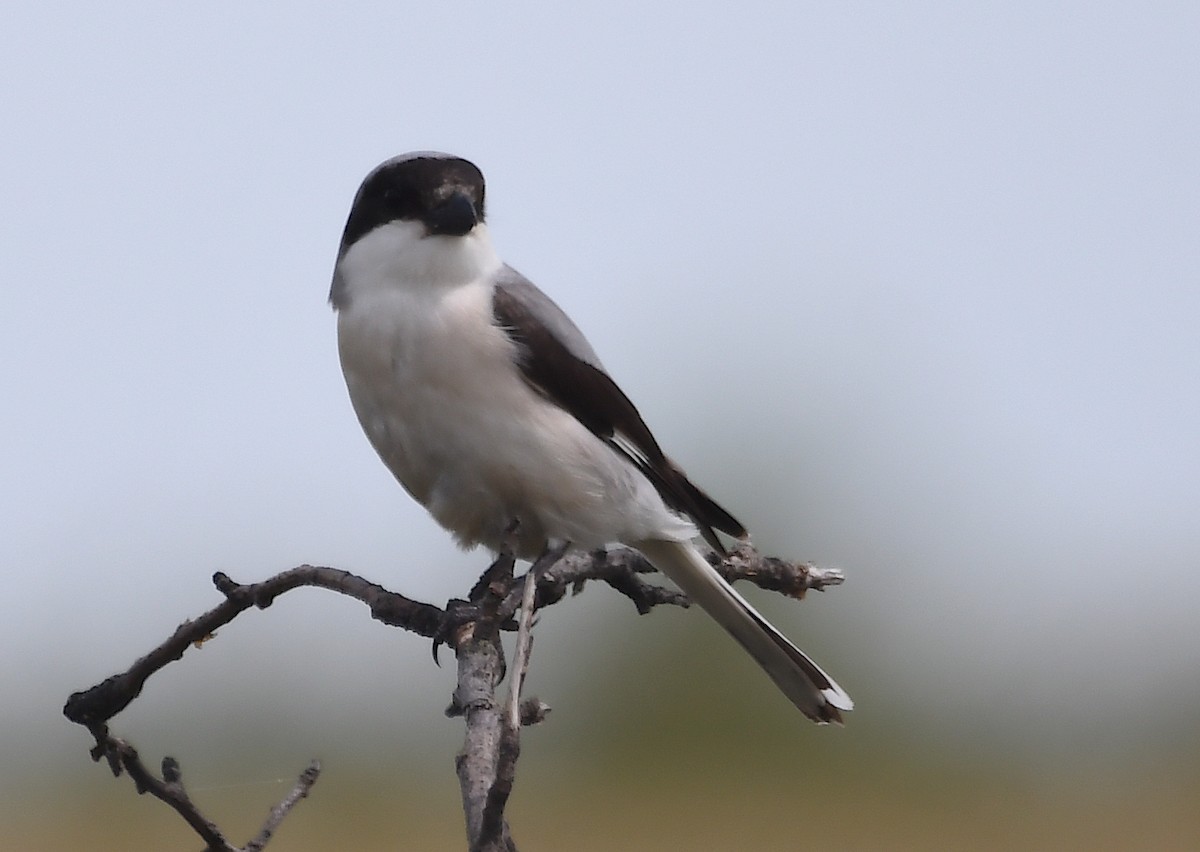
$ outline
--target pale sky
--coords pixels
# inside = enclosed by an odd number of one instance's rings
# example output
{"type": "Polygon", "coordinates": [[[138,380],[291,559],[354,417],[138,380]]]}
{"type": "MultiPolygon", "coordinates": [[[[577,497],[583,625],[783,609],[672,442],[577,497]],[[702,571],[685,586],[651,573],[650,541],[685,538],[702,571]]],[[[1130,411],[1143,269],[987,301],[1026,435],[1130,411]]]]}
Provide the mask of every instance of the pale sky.
{"type": "MultiPolygon", "coordinates": [[[[986,728],[1002,741],[1036,730],[1051,744],[1139,737],[1139,726],[1194,723],[1200,690],[1200,428],[1200,8],[1193,4],[620,4],[294,4],[287,12],[238,4],[26,4],[7,11],[0,56],[2,242],[7,282],[0,364],[1,556],[11,584],[0,605],[0,681],[33,685],[0,706],[0,718],[40,736],[61,735],[64,696],[125,666],[182,620],[216,603],[207,577],[218,568],[249,581],[305,561],[335,564],[436,603],[467,591],[487,556],[460,553],[384,471],[354,422],[337,365],[327,287],[341,228],[358,181],[382,158],[429,147],[472,158],[489,178],[490,227],[499,252],[570,311],[671,454],[748,526],[764,551],[843,567],[847,586],[770,613],[874,714],[917,716],[930,731],[986,728]]],[[[264,616],[254,628],[278,665],[299,680],[336,653],[294,648],[264,616]]],[[[328,630],[370,630],[361,611],[311,595],[302,610],[328,630]]],[[[585,603],[574,604],[580,648],[605,643],[585,603]]]]}

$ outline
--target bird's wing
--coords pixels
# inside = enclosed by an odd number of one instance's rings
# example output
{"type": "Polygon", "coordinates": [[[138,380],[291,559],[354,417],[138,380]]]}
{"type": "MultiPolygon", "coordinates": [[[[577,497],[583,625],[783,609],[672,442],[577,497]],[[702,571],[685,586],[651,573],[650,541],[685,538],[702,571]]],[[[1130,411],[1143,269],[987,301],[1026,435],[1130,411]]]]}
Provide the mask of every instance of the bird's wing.
{"type": "Polygon", "coordinates": [[[520,348],[520,367],[527,382],[542,395],[575,417],[579,422],[629,460],[648,478],[667,504],[693,519],[705,539],[719,554],[725,552],[713,529],[719,530],[737,538],[746,538],[746,530],[739,522],[687,479],[683,472],[664,454],[637,410],[604,369],[591,345],[573,322],[547,295],[507,265],[496,277],[492,308],[497,323],[520,348]]]}

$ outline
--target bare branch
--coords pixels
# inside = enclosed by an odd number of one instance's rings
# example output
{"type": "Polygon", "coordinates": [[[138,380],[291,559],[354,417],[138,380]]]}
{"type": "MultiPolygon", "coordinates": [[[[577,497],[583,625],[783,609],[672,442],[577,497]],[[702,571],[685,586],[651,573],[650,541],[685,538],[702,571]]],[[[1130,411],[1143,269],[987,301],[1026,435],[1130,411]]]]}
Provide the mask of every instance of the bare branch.
{"type": "Polygon", "coordinates": [[[85,726],[98,722],[106,722],[126,707],[141,691],[147,679],[172,661],[180,659],[189,646],[198,645],[214,635],[218,629],[252,606],[263,609],[271,605],[278,595],[302,586],[317,586],[354,597],[370,606],[372,617],[391,626],[397,626],[428,637],[434,636],[444,614],[439,608],[412,600],[348,572],[332,568],[304,565],[276,575],[263,582],[249,585],[237,584],[221,571],[213,575],[213,583],[227,597],[225,601],[197,618],[180,624],[171,637],[132,665],[126,672],[111,677],[90,689],[71,695],[63,709],[67,718],[85,726]]]}
{"type": "Polygon", "coordinates": [[[320,761],[313,760],[301,774],[291,792],[277,805],[273,807],[259,834],[245,846],[244,852],[261,852],[285,818],[301,799],[306,797],[320,774],[320,761]]]}
{"type": "MultiPolygon", "coordinates": [[[[520,727],[543,721],[550,708],[536,698],[520,699],[532,639],[530,629],[535,611],[579,592],[589,580],[600,580],[630,599],[643,615],[658,605],[688,606],[687,598],[675,590],[647,582],[642,576],[655,570],[639,553],[625,548],[587,553],[547,552],[519,582],[514,581],[512,553],[502,553],[471,591],[471,601],[450,601],[446,610],[399,595],[349,572],[306,564],[251,585],[238,584],[220,572],[212,580],[226,600],[197,618],[181,624],[169,638],[122,673],[69,697],[63,714],[89,729],[97,742],[91,753],[94,760],[106,760],[114,774],[128,773],[140,793],[149,793],[174,808],[207,844],[206,852],[261,852],[289,812],[308,794],[320,773],[315,761],[303,772],[292,791],[272,811],[259,833],[243,850],[231,845],[217,827],[201,814],[186,794],[177,762],[164,758],[161,779],[146,769],[132,744],[109,733],[107,722],[136,698],[151,675],[183,655],[190,644],[200,645],[247,608],[268,608],[279,595],[302,586],[318,586],[364,601],[377,621],[435,639],[434,650],[442,640],[454,647],[458,664],[458,683],[447,715],[465,717],[466,728],[463,749],[456,759],[470,846],[479,852],[516,852],[504,812],[514,783],[520,727]],[[519,612],[518,639],[508,704],[498,701],[495,689],[506,674],[500,631],[513,628],[511,618],[519,612]]],[[[742,579],[795,598],[843,582],[841,572],[762,556],[749,545],[739,545],[724,560],[712,553],[707,559],[730,583],[742,579]]]]}
{"type": "MultiPolygon", "coordinates": [[[[688,598],[676,590],[647,582],[641,575],[657,571],[640,553],[628,548],[568,553],[538,578],[536,609],[556,603],[564,597],[568,589],[577,594],[589,580],[603,581],[632,601],[641,615],[658,605],[689,606],[688,598]]],[[[760,587],[799,599],[810,589],[821,590],[844,581],[841,572],[834,569],[820,569],[809,563],[801,563],[763,556],[749,544],[738,544],[724,559],[714,552],[706,554],[709,561],[728,582],[746,580],[760,587]]],[[[500,611],[511,614],[516,611],[522,590],[512,590],[500,611]]]]}
{"type": "MultiPolygon", "coordinates": [[[[484,836],[484,814],[500,756],[504,727],[503,715],[494,691],[504,675],[504,660],[498,632],[481,623],[472,630],[462,630],[456,651],[458,662],[458,682],[448,714],[465,717],[466,729],[463,747],[455,761],[467,824],[467,837],[472,849],[488,849],[477,844],[477,840],[484,836]]],[[[514,848],[502,815],[497,841],[490,849],[505,850],[514,848]]]]}
{"type": "MultiPolygon", "coordinates": [[[[577,595],[589,580],[603,581],[630,599],[641,614],[646,614],[656,605],[664,604],[682,606],[688,606],[687,598],[677,591],[646,582],[640,575],[657,570],[639,553],[626,547],[608,551],[570,552],[539,574],[535,609],[540,609],[558,602],[570,591],[577,595]]],[[[519,605],[521,591],[513,590],[501,608],[501,612],[514,613],[519,605]]]]}
{"type": "Polygon", "coordinates": [[[90,728],[98,741],[92,752],[94,759],[106,758],[114,774],[119,776],[123,770],[132,779],[139,794],[149,794],[172,807],[206,843],[205,852],[261,852],[279,825],[300,799],[304,798],[316,781],[320,771],[319,763],[313,761],[304,771],[290,794],[273,809],[258,836],[242,849],[231,844],[215,824],[202,814],[190,798],[183,783],[181,767],[175,757],[164,757],[161,766],[162,778],[157,777],[144,765],[136,748],[124,739],[113,737],[102,722],[90,728]]]}
{"type": "Polygon", "coordinates": [[[728,582],[745,579],[766,590],[774,591],[801,600],[809,589],[821,591],[830,586],[840,585],[844,580],[843,572],[830,568],[819,568],[811,563],[794,562],[761,555],[753,546],[743,543],[732,549],[724,560],[712,552],[706,557],[728,582]]]}
{"type": "Polygon", "coordinates": [[[532,645],[532,637],[531,630],[533,618],[537,570],[536,564],[526,575],[523,584],[523,600],[519,612],[517,641],[514,656],[514,664],[510,682],[508,727],[515,732],[521,727],[521,692],[528,669],[532,645]]]}
{"type": "MultiPolygon", "coordinates": [[[[500,734],[491,781],[483,805],[483,812],[479,820],[480,832],[472,837],[471,849],[486,852],[493,850],[516,850],[503,815],[515,781],[516,763],[520,754],[520,729],[523,721],[521,693],[528,668],[532,644],[532,627],[538,579],[558,561],[567,550],[568,544],[564,542],[556,547],[547,549],[530,568],[519,587],[522,591],[522,600],[519,612],[517,640],[509,682],[508,712],[502,716],[500,734]]],[[[538,701],[532,712],[525,714],[530,723],[543,718],[550,708],[538,701]]]]}
{"type": "MultiPolygon", "coordinates": [[[[167,757],[162,760],[162,780],[157,777],[144,766],[136,749],[126,741],[112,736],[105,731],[102,742],[98,739],[97,749],[102,747],[112,766],[114,760],[132,779],[139,794],[148,793],[172,807],[207,844],[206,852],[241,852],[236,847],[229,843],[214,823],[203,816],[191,801],[183,785],[180,768],[175,758],[167,757]]],[[[115,769],[113,774],[119,774],[119,769],[115,769]]]]}
{"type": "Polygon", "coordinates": [[[516,763],[520,753],[519,733],[521,725],[521,690],[528,667],[532,643],[531,631],[538,564],[535,564],[527,573],[521,586],[524,591],[518,622],[518,633],[513,665],[510,671],[509,684],[508,711],[503,717],[492,780],[483,803],[479,834],[471,842],[471,852],[490,852],[494,850],[515,849],[504,816],[506,806],[514,784],[516,763]]]}

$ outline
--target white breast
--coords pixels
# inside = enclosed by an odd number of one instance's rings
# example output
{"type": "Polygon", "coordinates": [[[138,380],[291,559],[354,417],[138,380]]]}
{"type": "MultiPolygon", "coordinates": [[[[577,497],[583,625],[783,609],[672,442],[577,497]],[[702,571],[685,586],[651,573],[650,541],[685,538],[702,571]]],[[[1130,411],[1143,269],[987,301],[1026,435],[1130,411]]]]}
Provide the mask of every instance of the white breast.
{"type": "Polygon", "coordinates": [[[374,448],[404,487],[465,545],[485,544],[495,549],[512,520],[518,520],[520,555],[537,555],[548,538],[565,539],[585,548],[657,536],[688,538],[692,527],[668,510],[645,477],[566,412],[539,396],[525,383],[516,365],[517,347],[493,321],[491,280],[500,265],[481,227],[468,238],[414,238],[401,227],[385,239],[366,238],[349,250],[339,266],[348,297],[338,316],[339,352],[353,407],[374,448]]]}

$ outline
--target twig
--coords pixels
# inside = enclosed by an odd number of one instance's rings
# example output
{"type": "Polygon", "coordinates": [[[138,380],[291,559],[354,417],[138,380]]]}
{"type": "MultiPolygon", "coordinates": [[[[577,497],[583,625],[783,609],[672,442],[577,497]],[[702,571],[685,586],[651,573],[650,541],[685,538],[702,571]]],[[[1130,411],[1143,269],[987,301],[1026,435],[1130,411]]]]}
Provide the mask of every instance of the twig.
{"type": "Polygon", "coordinates": [[[136,749],[126,741],[110,736],[105,732],[103,740],[104,752],[114,770],[114,775],[119,775],[121,768],[130,775],[139,794],[148,793],[172,807],[207,844],[206,852],[241,852],[229,842],[214,823],[204,817],[190,799],[183,784],[181,770],[175,758],[167,757],[162,760],[162,780],[155,776],[142,762],[136,749]]]}
{"type": "Polygon", "coordinates": [[[149,794],[172,807],[206,843],[205,852],[261,852],[286,816],[314,785],[320,773],[319,763],[314,761],[303,771],[291,793],[272,810],[259,834],[243,848],[234,846],[211,820],[204,816],[190,798],[183,783],[181,767],[175,757],[165,757],[161,765],[162,779],[158,778],[144,765],[136,748],[123,739],[111,736],[104,724],[98,724],[93,731],[98,743],[93,750],[94,759],[106,758],[115,775],[119,775],[123,770],[132,779],[139,794],[149,794]]]}
{"type": "Polygon", "coordinates": [[[520,709],[521,705],[521,693],[528,669],[532,644],[531,629],[533,618],[537,571],[535,566],[526,574],[523,586],[523,600],[519,611],[517,640],[514,655],[514,663],[510,680],[508,725],[510,730],[514,732],[518,731],[521,725],[520,709]]]}
{"type": "MultiPolygon", "coordinates": [[[[688,606],[687,598],[678,592],[646,581],[642,576],[655,570],[643,557],[627,548],[589,553],[545,554],[518,585],[512,580],[511,555],[502,555],[476,586],[470,604],[459,601],[467,617],[396,594],[347,571],[303,564],[256,584],[240,585],[219,571],[212,579],[226,600],[197,618],[181,624],[169,638],[122,673],[69,697],[63,714],[89,729],[97,743],[90,752],[94,760],[106,760],[114,774],[128,773],[140,793],[149,793],[174,808],[207,843],[206,852],[261,852],[288,813],[309,793],[320,771],[315,761],[306,769],[291,792],[271,812],[260,833],[243,849],[232,846],[213,823],[201,814],[186,794],[177,762],[164,758],[161,779],[147,769],[132,744],[109,733],[107,722],[136,698],[150,677],[251,607],[265,609],[282,593],[304,586],[318,586],[364,601],[376,620],[428,637],[452,642],[458,661],[458,683],[448,715],[463,715],[467,724],[464,746],[456,761],[472,849],[481,852],[516,852],[504,812],[514,781],[519,748],[519,727],[544,720],[549,707],[535,698],[522,701],[520,695],[529,656],[533,612],[580,591],[589,580],[601,580],[630,599],[642,614],[659,605],[688,606]],[[504,709],[494,693],[506,670],[499,635],[519,610],[518,639],[508,703],[504,709]]],[[[843,582],[841,572],[762,556],[747,544],[735,548],[724,561],[712,553],[709,560],[730,583],[742,579],[796,598],[843,582]]]]}
{"type": "Polygon", "coordinates": [[[306,797],[319,776],[321,767],[319,761],[313,760],[301,774],[292,790],[279,804],[272,808],[268,817],[258,835],[245,846],[244,852],[261,852],[285,818],[301,799],[306,797]]]}
{"type": "Polygon", "coordinates": [[[745,579],[766,590],[779,592],[793,598],[802,599],[808,590],[824,591],[828,587],[843,584],[844,576],[840,570],[832,568],[820,568],[810,563],[794,562],[762,555],[749,544],[741,544],[731,550],[726,558],[722,559],[715,554],[709,554],[709,560],[728,582],[745,579]]]}
{"type": "MultiPolygon", "coordinates": [[[[536,609],[558,602],[570,590],[577,595],[588,581],[601,580],[630,599],[642,615],[659,605],[690,606],[687,597],[676,590],[646,582],[641,576],[657,570],[639,553],[626,547],[605,551],[568,553],[538,578],[536,609]]],[[[820,569],[810,563],[795,562],[764,556],[748,544],[739,544],[723,559],[711,551],[707,558],[728,582],[746,580],[762,588],[800,599],[811,589],[821,590],[843,582],[843,574],[835,569],[820,569]]],[[[516,611],[523,590],[513,589],[499,610],[510,615],[516,611]]]]}
{"type": "Polygon", "coordinates": [[[221,571],[213,575],[213,583],[227,597],[224,602],[195,619],[183,622],[166,641],[137,661],[125,672],[111,677],[87,690],[72,694],[63,709],[67,718],[84,726],[97,722],[106,722],[122,710],[139,695],[147,679],[172,661],[180,659],[189,646],[200,644],[251,606],[265,609],[281,594],[301,586],[317,586],[347,595],[367,603],[374,619],[429,637],[434,636],[443,617],[443,611],[437,607],[411,600],[348,572],[326,567],[303,565],[276,575],[262,582],[249,585],[237,584],[221,571]]]}

